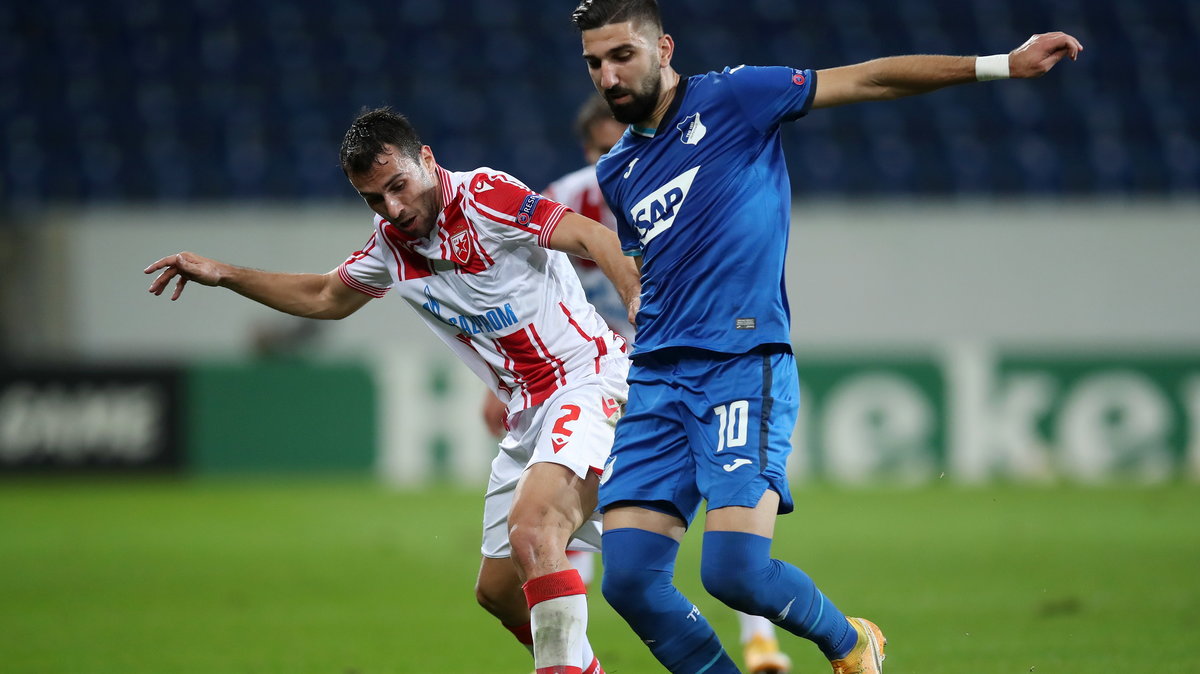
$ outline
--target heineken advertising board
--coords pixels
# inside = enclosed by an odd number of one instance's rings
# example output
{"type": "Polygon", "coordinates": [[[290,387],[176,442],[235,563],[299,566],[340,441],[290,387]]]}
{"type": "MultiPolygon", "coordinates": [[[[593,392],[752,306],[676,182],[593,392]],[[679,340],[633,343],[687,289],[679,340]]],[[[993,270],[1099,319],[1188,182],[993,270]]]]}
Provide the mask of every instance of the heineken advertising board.
{"type": "Polygon", "coordinates": [[[1115,354],[1070,355],[992,352],[981,348],[949,349],[944,356],[799,358],[804,405],[794,438],[795,450],[790,468],[793,475],[847,483],[887,482],[920,483],[945,478],[960,482],[998,481],[1096,483],[1110,481],[1156,482],[1200,478],[1200,354],[1119,355],[1115,354]]]}
{"type": "Polygon", "coordinates": [[[844,483],[874,482],[882,478],[907,482],[921,482],[943,470],[945,459],[947,412],[947,389],[941,369],[933,359],[867,358],[841,357],[826,359],[797,359],[802,388],[800,416],[793,439],[794,452],[788,471],[797,477],[817,476],[844,483]]]}
{"type": "MultiPolygon", "coordinates": [[[[1200,352],[1131,354],[1109,351],[1086,355],[994,349],[976,345],[959,345],[932,352],[904,354],[800,349],[797,362],[803,392],[788,471],[794,481],[814,480],[850,484],[900,484],[1012,482],[1027,483],[1072,483],[1200,481],[1200,352]]],[[[441,479],[475,485],[484,481],[498,441],[486,434],[479,413],[485,389],[469,370],[443,349],[419,354],[391,351],[375,367],[381,391],[381,471],[390,481],[412,484],[441,479]]]]}
{"type": "Polygon", "coordinates": [[[993,391],[993,452],[987,472],[1036,477],[1055,475],[1078,481],[1092,482],[1118,478],[1157,483],[1181,474],[1197,477],[1198,435],[1200,428],[1200,355],[1189,357],[1067,357],[1005,356],[997,358],[993,391]]]}

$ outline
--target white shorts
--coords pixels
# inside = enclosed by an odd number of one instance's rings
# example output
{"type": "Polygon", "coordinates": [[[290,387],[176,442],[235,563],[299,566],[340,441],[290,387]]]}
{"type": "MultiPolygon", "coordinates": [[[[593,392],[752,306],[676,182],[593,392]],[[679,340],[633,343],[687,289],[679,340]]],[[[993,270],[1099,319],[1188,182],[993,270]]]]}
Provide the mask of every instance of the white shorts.
{"type": "MultiPolygon", "coordinates": [[[[601,375],[568,385],[557,391],[541,405],[523,411],[512,420],[512,427],[499,445],[499,451],[493,462],[484,504],[483,531],[481,551],[484,557],[501,558],[512,556],[507,523],[517,483],[527,467],[539,462],[549,462],[565,466],[582,479],[590,472],[598,475],[602,472],[612,446],[615,422],[626,399],[628,362],[624,357],[605,360],[601,375]]],[[[602,530],[600,513],[595,513],[577,530],[567,547],[571,550],[598,551],[602,530]]]]}

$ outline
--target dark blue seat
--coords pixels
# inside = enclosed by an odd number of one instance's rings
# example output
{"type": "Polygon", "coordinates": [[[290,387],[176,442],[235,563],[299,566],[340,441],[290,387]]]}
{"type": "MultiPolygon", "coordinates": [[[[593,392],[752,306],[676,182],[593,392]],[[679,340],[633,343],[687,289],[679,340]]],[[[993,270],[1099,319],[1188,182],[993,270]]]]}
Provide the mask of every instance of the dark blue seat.
{"type": "MultiPolygon", "coordinates": [[[[489,163],[540,187],[583,161],[571,127],[576,107],[591,91],[568,7],[557,0],[465,0],[461,2],[342,0],[284,3],[265,0],[60,0],[53,3],[0,2],[0,206],[60,201],[215,199],[352,199],[335,157],[344,128],[361,107],[389,104],[409,115],[449,169],[489,163]],[[79,162],[53,162],[61,156],[79,156],[79,162]]],[[[917,99],[817,111],[784,134],[796,193],[816,196],[1124,193],[1138,196],[1200,193],[1200,87],[1188,86],[1200,61],[1200,3],[1189,0],[1138,3],[1116,0],[909,0],[882,4],[863,0],[801,4],[779,0],[665,2],[666,27],[679,38],[675,64],[682,73],[701,72],[744,63],[827,68],[901,52],[993,53],[1011,49],[1035,31],[1057,27],[1080,36],[1088,47],[1081,59],[1038,81],[955,88],[917,99]]]]}

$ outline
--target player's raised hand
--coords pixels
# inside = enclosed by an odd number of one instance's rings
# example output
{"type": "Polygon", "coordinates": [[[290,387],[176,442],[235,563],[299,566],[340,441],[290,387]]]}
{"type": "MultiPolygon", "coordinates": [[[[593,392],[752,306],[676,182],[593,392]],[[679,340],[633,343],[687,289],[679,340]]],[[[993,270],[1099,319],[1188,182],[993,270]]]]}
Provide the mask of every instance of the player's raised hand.
{"type": "Polygon", "coordinates": [[[1023,45],[1009,53],[1009,68],[1011,78],[1034,78],[1042,76],[1052,68],[1065,56],[1075,61],[1084,47],[1075,37],[1061,32],[1032,35],[1023,45]]]}
{"type": "Polygon", "coordinates": [[[143,273],[151,274],[162,269],[161,274],[154,280],[149,288],[150,293],[160,296],[172,279],[178,278],[171,300],[173,301],[179,298],[187,282],[192,281],[208,286],[217,286],[221,277],[221,263],[189,252],[180,253],[162,258],[147,267],[143,273]]]}

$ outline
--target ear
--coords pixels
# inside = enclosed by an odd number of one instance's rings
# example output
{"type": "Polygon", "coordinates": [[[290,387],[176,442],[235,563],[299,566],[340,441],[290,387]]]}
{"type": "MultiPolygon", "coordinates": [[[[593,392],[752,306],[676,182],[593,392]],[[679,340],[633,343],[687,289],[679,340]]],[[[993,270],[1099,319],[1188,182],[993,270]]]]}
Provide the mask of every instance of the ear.
{"type": "Polygon", "coordinates": [[[674,42],[672,37],[668,34],[663,34],[658,40],[658,49],[660,58],[660,62],[663,67],[669,67],[674,50],[674,42]]]}
{"type": "Polygon", "coordinates": [[[427,144],[421,147],[420,156],[421,163],[424,169],[431,175],[436,175],[436,161],[431,148],[427,144]]]}

